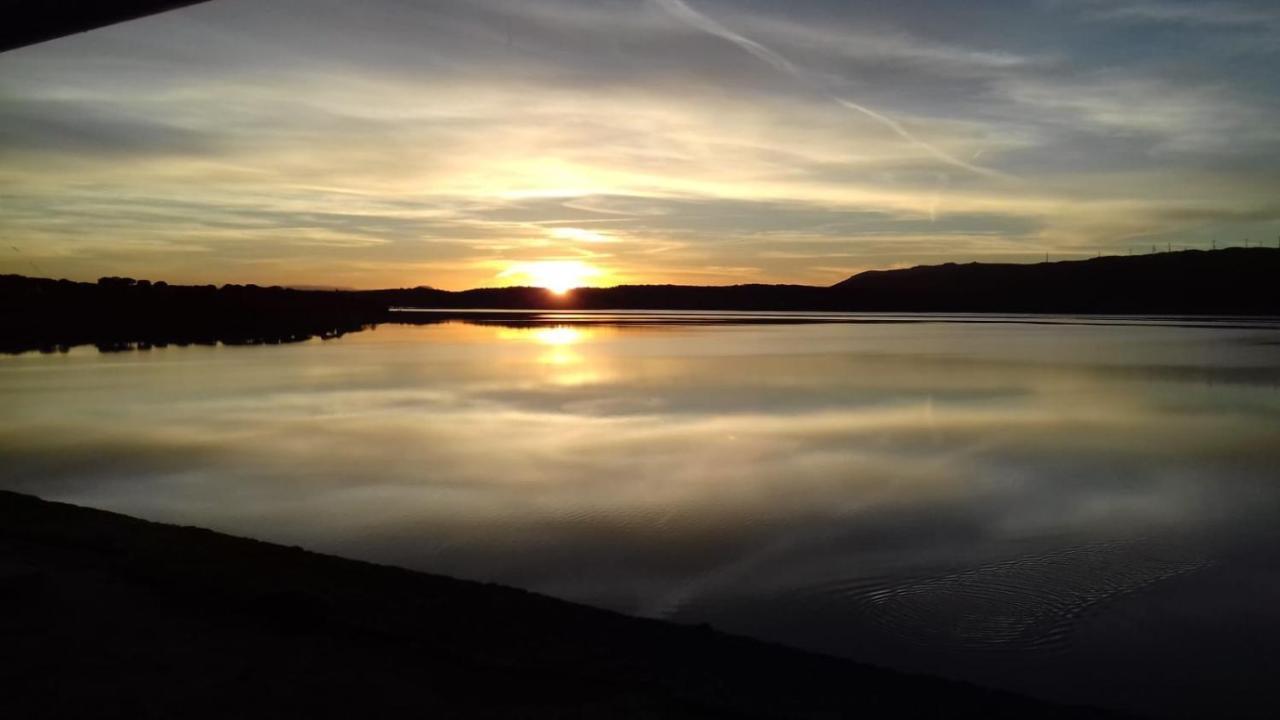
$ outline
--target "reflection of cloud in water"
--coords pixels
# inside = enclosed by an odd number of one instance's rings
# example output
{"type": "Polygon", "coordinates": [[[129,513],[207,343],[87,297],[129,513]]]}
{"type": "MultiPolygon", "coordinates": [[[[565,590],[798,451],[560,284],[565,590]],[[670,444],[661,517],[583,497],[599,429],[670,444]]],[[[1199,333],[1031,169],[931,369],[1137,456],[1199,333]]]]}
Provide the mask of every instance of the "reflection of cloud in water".
{"type": "MultiPolygon", "coordinates": [[[[554,327],[521,329],[451,324],[380,330],[323,344],[243,349],[176,348],[128,355],[21,356],[1,362],[0,485],[56,498],[479,579],[498,580],[626,610],[717,622],[726,604],[822,603],[839,622],[932,643],[937,637],[1028,652],[1062,635],[1059,622],[1204,561],[1215,550],[1187,551],[1193,536],[1230,544],[1242,528],[1267,526],[1280,503],[1275,481],[1280,394],[1260,369],[1280,365],[1280,347],[1256,343],[1257,332],[1173,329],[974,327],[964,325],[782,326],[687,328],[554,327]],[[1143,555],[1143,536],[1172,551],[1143,555]]],[[[776,615],[758,615],[752,631],[781,632],[776,615]]]]}

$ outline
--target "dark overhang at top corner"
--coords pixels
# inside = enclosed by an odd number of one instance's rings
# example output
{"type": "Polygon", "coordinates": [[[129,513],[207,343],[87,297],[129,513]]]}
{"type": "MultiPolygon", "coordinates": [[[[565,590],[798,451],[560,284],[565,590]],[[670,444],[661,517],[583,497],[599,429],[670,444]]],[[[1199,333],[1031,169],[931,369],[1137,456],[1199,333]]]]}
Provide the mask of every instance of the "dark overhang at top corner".
{"type": "Polygon", "coordinates": [[[40,2],[30,2],[23,0],[1,0],[0,5],[0,52],[6,51],[190,5],[198,4],[208,0],[44,0],[40,2]]]}

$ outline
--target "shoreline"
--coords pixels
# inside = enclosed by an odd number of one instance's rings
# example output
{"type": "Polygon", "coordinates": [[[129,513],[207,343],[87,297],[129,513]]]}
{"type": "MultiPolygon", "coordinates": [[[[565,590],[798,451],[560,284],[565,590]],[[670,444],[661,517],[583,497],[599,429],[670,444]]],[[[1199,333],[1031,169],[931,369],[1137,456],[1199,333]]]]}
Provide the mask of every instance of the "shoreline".
{"type": "Polygon", "coordinates": [[[1065,707],[948,680],[916,676],[722,633],[705,626],[693,627],[613,613],[520,590],[350,560],[194,528],[161,524],[0,490],[0,586],[3,590],[4,684],[11,689],[0,702],[11,717],[182,717],[381,716],[423,711],[471,717],[839,717],[853,715],[912,717],[955,716],[1081,718],[1121,717],[1091,708],[1065,707]]]}

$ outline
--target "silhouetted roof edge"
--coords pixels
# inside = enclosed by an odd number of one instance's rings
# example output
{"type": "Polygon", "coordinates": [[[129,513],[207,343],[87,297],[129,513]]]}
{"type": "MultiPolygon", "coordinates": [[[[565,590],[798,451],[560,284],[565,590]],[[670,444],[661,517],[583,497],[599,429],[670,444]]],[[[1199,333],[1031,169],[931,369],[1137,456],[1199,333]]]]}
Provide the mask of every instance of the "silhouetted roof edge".
{"type": "Polygon", "coordinates": [[[81,0],[68,2],[23,3],[21,10],[15,9],[6,22],[0,25],[0,52],[11,50],[187,6],[201,3],[208,0],[81,0]]]}

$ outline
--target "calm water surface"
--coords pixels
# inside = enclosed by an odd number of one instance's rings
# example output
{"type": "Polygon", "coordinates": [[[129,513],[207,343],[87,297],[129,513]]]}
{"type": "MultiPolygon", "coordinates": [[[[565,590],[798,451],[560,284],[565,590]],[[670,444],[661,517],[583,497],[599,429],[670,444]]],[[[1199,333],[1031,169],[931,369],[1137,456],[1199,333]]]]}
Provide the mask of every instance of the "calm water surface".
{"type": "Polygon", "coordinates": [[[1256,714],[1279,706],[1280,644],[1280,327],[1266,323],[1197,327],[1136,319],[1095,323],[963,322],[812,324],[699,324],[706,317],[562,316],[549,326],[520,327],[468,324],[386,325],[336,340],[270,347],[191,347],[104,355],[92,350],[0,358],[0,486],[51,498],[463,577],[507,583],[626,612],[696,622],[890,666],[951,676],[1049,697],[1168,714],[1256,714]]]}

